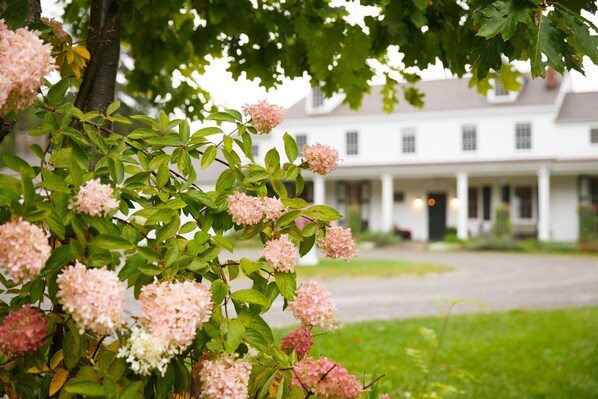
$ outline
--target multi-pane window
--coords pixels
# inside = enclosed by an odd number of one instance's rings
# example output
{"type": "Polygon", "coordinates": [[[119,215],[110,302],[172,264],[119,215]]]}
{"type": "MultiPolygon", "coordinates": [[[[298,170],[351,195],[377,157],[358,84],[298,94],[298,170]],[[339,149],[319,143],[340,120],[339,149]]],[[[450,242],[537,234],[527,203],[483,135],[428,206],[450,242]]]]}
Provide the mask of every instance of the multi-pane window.
{"type": "Polygon", "coordinates": [[[307,144],[307,135],[303,134],[297,134],[296,139],[296,141],[297,147],[300,153],[303,151],[303,147],[307,144]]]}
{"type": "Polygon", "coordinates": [[[405,198],[404,194],[405,193],[401,191],[399,192],[394,192],[393,198],[394,196],[394,202],[399,203],[403,203],[405,198]]]}
{"type": "Polygon", "coordinates": [[[516,125],[516,149],[520,150],[521,149],[531,149],[532,145],[531,138],[531,124],[527,123],[521,123],[516,125]]]}
{"type": "Polygon", "coordinates": [[[415,129],[411,128],[408,128],[403,130],[402,135],[402,152],[405,153],[415,153],[416,151],[416,140],[415,129]]]}
{"type": "Polygon", "coordinates": [[[503,84],[499,82],[495,82],[494,89],[494,93],[495,97],[502,97],[507,96],[509,95],[508,91],[504,88],[503,84]]]}
{"type": "Polygon", "coordinates": [[[590,143],[593,144],[598,144],[598,128],[594,128],[590,129],[590,143]]]}
{"type": "Polygon", "coordinates": [[[470,187],[468,190],[468,218],[473,219],[477,219],[478,217],[478,189],[475,187],[470,187]]]}
{"type": "Polygon", "coordinates": [[[518,216],[521,219],[532,219],[532,188],[528,186],[526,187],[515,187],[515,196],[518,200],[519,203],[518,216]]]}
{"type": "Polygon", "coordinates": [[[312,87],[312,108],[315,109],[322,107],[324,104],[324,96],[319,86],[314,86],[316,87],[312,87]]]}
{"type": "Polygon", "coordinates": [[[466,125],[468,126],[463,126],[462,131],[462,147],[463,151],[477,151],[477,133],[475,125],[466,125]]]}
{"type": "Polygon", "coordinates": [[[347,155],[356,155],[359,153],[358,148],[358,132],[347,132],[346,135],[346,151],[347,155]]]}
{"type": "Polygon", "coordinates": [[[254,144],[252,145],[251,154],[255,157],[259,155],[259,146],[254,144]]]}

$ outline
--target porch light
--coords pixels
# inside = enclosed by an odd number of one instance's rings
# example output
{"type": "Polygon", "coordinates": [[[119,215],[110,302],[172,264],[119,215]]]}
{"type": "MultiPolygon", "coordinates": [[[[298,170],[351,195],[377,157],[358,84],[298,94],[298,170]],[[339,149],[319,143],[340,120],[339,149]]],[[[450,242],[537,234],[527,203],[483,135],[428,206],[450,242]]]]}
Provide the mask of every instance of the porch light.
{"type": "Polygon", "coordinates": [[[422,208],[424,203],[422,199],[420,198],[415,198],[413,202],[413,204],[416,209],[420,209],[422,208]]]}
{"type": "Polygon", "coordinates": [[[460,205],[460,202],[458,198],[455,197],[451,199],[450,202],[451,207],[455,209],[458,209],[460,205]]]}

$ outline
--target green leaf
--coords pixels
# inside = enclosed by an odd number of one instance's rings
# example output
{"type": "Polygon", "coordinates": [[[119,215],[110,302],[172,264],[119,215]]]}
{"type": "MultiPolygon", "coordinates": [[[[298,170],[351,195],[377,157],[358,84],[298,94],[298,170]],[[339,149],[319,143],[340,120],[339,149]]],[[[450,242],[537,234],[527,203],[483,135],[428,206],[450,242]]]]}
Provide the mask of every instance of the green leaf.
{"type": "Polygon", "coordinates": [[[296,285],[296,272],[290,273],[279,272],[275,272],[275,281],[278,288],[283,297],[288,301],[292,301],[295,297],[296,285]]]}
{"type": "Polygon", "coordinates": [[[143,385],[143,381],[134,381],[125,386],[119,395],[119,399],[133,399],[143,397],[140,389],[141,389],[143,385]]]}
{"type": "Polygon", "coordinates": [[[121,104],[120,101],[115,101],[108,105],[106,112],[106,115],[110,115],[112,114],[119,109],[121,104]]]}
{"type": "Polygon", "coordinates": [[[210,288],[212,295],[212,299],[214,303],[219,304],[223,301],[230,290],[230,287],[226,284],[225,284],[223,280],[219,279],[212,282],[210,288]]]}
{"type": "Polygon", "coordinates": [[[169,167],[168,162],[164,162],[159,166],[158,171],[156,177],[156,186],[160,189],[164,187],[167,183],[169,181],[170,175],[170,171],[169,167]]]}
{"type": "Polygon", "coordinates": [[[523,2],[515,0],[508,0],[506,1],[497,1],[487,6],[483,11],[485,18],[482,22],[480,28],[477,33],[478,36],[482,36],[488,38],[492,38],[500,33],[505,41],[510,39],[516,32],[517,28],[520,23],[526,25],[533,25],[533,4],[530,2],[523,2]]]}
{"type": "Polygon", "coordinates": [[[89,396],[104,396],[104,387],[98,383],[93,381],[81,380],[71,380],[63,389],[69,393],[82,395],[89,396]]]}
{"type": "Polygon", "coordinates": [[[246,258],[241,258],[240,261],[240,265],[241,269],[246,276],[248,276],[253,273],[260,270],[263,266],[263,264],[259,262],[252,261],[246,258]]]}
{"type": "Polygon", "coordinates": [[[101,234],[94,239],[90,244],[99,248],[110,250],[123,249],[132,249],[136,246],[134,244],[123,238],[117,236],[111,235],[101,234]]]}
{"type": "Polygon", "coordinates": [[[78,363],[82,355],[81,338],[76,331],[68,331],[64,336],[62,342],[63,351],[64,355],[64,362],[65,366],[69,369],[73,369],[78,363]]]}
{"type": "Polygon", "coordinates": [[[530,44],[529,53],[532,75],[535,77],[544,75],[546,66],[550,66],[557,71],[563,73],[565,66],[561,53],[566,42],[563,32],[558,29],[553,21],[547,17],[541,14],[536,28],[530,31],[530,44]]]}
{"type": "Polygon", "coordinates": [[[66,244],[52,250],[50,257],[40,275],[45,276],[53,274],[58,271],[63,267],[75,259],[75,257],[70,248],[70,244],[66,244]]]}
{"type": "Polygon", "coordinates": [[[272,173],[278,169],[280,165],[280,157],[278,153],[275,148],[272,148],[272,149],[268,151],[265,157],[265,165],[267,170],[271,173],[272,173]]]}
{"type": "Polygon", "coordinates": [[[22,168],[28,176],[31,177],[37,176],[33,169],[26,161],[19,157],[15,155],[9,154],[3,154],[3,160],[4,164],[10,169],[16,172],[21,173],[22,168]]]}
{"type": "Polygon", "coordinates": [[[70,77],[65,77],[52,86],[48,91],[47,96],[46,94],[46,99],[49,105],[55,106],[59,104],[65,100],[66,91],[70,88],[70,77]]]}
{"type": "Polygon", "coordinates": [[[179,133],[181,141],[183,144],[187,144],[189,140],[190,136],[190,130],[189,123],[185,120],[184,120],[180,123],[179,128],[179,133]]]}
{"type": "Polygon", "coordinates": [[[211,114],[206,118],[207,120],[222,121],[236,123],[236,122],[235,118],[228,113],[224,112],[216,112],[211,114]]]}
{"type": "Polygon", "coordinates": [[[281,200],[288,197],[288,193],[285,185],[278,179],[276,179],[272,178],[271,181],[272,187],[281,200]]]}
{"type": "Polygon", "coordinates": [[[282,227],[287,225],[293,222],[303,214],[303,211],[299,210],[294,210],[286,213],[278,219],[277,224],[276,222],[277,227],[282,227]]]}
{"type": "Polygon", "coordinates": [[[285,148],[285,152],[289,161],[290,162],[294,162],[298,155],[298,148],[295,139],[290,135],[286,132],[285,133],[283,137],[285,148]]]}
{"type": "Polygon", "coordinates": [[[242,340],[246,330],[244,325],[238,320],[233,319],[233,320],[228,321],[227,326],[226,341],[225,339],[224,346],[226,353],[233,353],[238,347],[242,340]]]}
{"type": "Polygon", "coordinates": [[[340,219],[342,215],[334,209],[328,206],[324,205],[316,205],[306,209],[304,212],[305,216],[316,219],[322,221],[332,221],[340,219]]]}
{"type": "Polygon", "coordinates": [[[315,243],[316,239],[316,235],[314,233],[314,235],[304,238],[304,240],[300,243],[299,252],[302,257],[306,255],[312,248],[315,243]]]}
{"type": "Polygon", "coordinates": [[[0,15],[0,19],[4,19],[6,22],[6,24],[10,29],[15,30],[22,27],[28,14],[28,9],[29,5],[28,1],[18,0],[9,1],[3,5],[6,7],[0,15]]]}
{"type": "Polygon", "coordinates": [[[262,306],[268,306],[269,303],[266,297],[260,292],[254,289],[242,289],[231,294],[231,299],[236,301],[259,305],[262,306]]]}
{"type": "Polygon", "coordinates": [[[207,147],[201,159],[201,168],[204,169],[208,168],[214,161],[216,159],[217,151],[216,147],[214,145],[207,147]]]}

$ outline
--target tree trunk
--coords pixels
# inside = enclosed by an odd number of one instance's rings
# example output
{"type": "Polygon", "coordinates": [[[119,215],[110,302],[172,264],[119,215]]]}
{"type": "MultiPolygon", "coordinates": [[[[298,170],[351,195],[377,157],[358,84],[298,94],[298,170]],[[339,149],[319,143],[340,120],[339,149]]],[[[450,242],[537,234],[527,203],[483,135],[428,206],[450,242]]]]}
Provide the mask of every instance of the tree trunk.
{"type": "Polygon", "coordinates": [[[83,77],[81,85],[75,101],[75,105],[85,113],[93,110],[105,112],[109,104],[114,101],[117,71],[119,62],[121,28],[123,5],[123,0],[93,0],[91,4],[89,29],[87,45],[91,58],[83,77]]]}

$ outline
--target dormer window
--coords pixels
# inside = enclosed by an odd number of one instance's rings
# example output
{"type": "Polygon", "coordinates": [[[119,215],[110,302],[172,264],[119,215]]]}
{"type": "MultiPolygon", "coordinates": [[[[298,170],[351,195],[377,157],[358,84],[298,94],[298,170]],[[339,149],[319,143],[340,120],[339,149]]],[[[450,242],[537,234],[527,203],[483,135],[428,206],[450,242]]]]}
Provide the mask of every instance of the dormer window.
{"type": "Polygon", "coordinates": [[[506,90],[505,89],[502,83],[498,82],[496,82],[494,86],[494,93],[495,97],[503,97],[508,96],[509,92],[506,90]]]}
{"type": "Polygon", "coordinates": [[[312,109],[316,110],[317,109],[321,108],[324,104],[324,95],[321,90],[322,89],[318,86],[312,88],[312,109]]]}
{"type": "Polygon", "coordinates": [[[519,94],[523,88],[524,81],[521,77],[518,79],[521,85],[521,89],[518,91],[510,91],[506,89],[500,81],[496,80],[491,81],[492,89],[487,92],[487,98],[488,102],[493,103],[504,103],[513,102],[517,99],[519,94]]]}
{"type": "Polygon", "coordinates": [[[330,97],[326,97],[323,92],[320,86],[315,86],[311,88],[310,95],[307,96],[305,100],[305,106],[307,114],[313,115],[322,114],[327,114],[331,112],[339,106],[342,102],[344,98],[344,94],[339,94],[341,93],[334,94],[330,97]]]}

